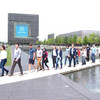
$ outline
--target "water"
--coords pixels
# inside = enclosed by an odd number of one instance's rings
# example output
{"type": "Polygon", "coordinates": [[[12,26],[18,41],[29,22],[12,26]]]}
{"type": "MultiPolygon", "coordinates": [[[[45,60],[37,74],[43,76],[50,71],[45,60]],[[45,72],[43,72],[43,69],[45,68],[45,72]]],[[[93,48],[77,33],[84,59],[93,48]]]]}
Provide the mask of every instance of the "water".
{"type": "Polygon", "coordinates": [[[64,75],[67,77],[77,83],[83,86],[92,92],[97,94],[100,95],[100,66],[96,67],[84,70],[72,73],[64,75]]]}

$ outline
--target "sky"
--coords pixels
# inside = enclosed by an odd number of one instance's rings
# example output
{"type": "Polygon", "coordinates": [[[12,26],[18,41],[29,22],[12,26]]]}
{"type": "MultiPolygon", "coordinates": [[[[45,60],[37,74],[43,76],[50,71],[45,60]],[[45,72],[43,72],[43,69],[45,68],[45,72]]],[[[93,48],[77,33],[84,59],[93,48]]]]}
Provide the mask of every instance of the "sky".
{"type": "Polygon", "coordinates": [[[55,33],[55,35],[57,35],[70,32],[81,30],[95,30],[100,31],[100,0],[1,0],[0,3],[0,41],[2,41],[7,42],[8,40],[8,13],[13,13],[30,14],[38,14],[39,16],[39,39],[42,40],[43,40],[48,37],[47,36],[48,34],[55,33]]]}

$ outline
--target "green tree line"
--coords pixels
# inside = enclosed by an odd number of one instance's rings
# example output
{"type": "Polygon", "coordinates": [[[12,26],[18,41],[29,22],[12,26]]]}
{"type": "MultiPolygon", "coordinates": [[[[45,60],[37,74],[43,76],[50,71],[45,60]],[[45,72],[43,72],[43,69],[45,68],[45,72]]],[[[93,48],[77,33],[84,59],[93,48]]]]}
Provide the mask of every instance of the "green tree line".
{"type": "Polygon", "coordinates": [[[43,41],[39,41],[38,39],[36,43],[39,45],[40,44],[48,45],[53,44],[57,45],[62,44],[73,44],[71,43],[80,44],[87,44],[100,43],[100,36],[96,35],[98,34],[93,33],[91,34],[87,37],[88,36],[84,36],[83,40],[81,37],[77,36],[76,35],[75,33],[73,37],[72,35],[69,37],[65,36],[59,37],[54,38],[56,39],[50,39],[46,40],[46,39],[43,41]]]}

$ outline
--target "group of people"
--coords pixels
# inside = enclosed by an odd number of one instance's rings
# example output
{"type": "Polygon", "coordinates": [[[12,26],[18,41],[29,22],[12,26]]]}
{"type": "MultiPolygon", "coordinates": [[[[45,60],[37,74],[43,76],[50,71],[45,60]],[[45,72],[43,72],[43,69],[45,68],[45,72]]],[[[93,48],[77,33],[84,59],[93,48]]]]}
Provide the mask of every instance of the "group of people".
{"type": "MultiPolygon", "coordinates": [[[[28,61],[29,65],[29,73],[31,70],[31,64],[33,66],[36,72],[39,70],[43,70],[44,71],[45,70],[44,65],[45,63],[45,65],[48,69],[49,71],[49,68],[47,64],[48,62],[48,54],[45,48],[42,50],[41,50],[39,45],[37,48],[37,55],[36,55],[34,47],[33,49],[31,43],[29,46],[29,63],[28,61]],[[37,68],[34,63],[35,63],[35,58],[37,58],[37,63],[38,61],[37,66],[37,68]],[[42,61],[42,66],[41,63],[41,59],[42,61]]],[[[21,48],[20,50],[19,45],[18,42],[15,46],[14,53],[14,57],[13,62],[11,68],[11,70],[9,76],[13,76],[14,71],[16,64],[18,64],[20,71],[20,76],[24,75],[23,74],[23,69],[21,63],[21,48]]],[[[1,78],[3,75],[4,77],[4,70],[6,73],[7,76],[9,72],[9,70],[8,70],[4,67],[7,61],[7,54],[6,49],[4,45],[1,45],[1,49],[0,58],[1,62],[0,67],[2,70],[1,78]]]]}
{"type": "Polygon", "coordinates": [[[83,44],[82,49],[81,51],[76,45],[76,49],[74,46],[74,45],[73,43],[71,48],[68,47],[70,46],[67,46],[66,51],[65,62],[65,66],[68,58],[69,60],[69,67],[71,67],[72,58],[74,62],[72,63],[74,63],[74,67],[77,65],[75,64],[79,64],[79,60],[78,59],[80,55],[81,57],[82,66],[83,65],[87,64],[86,63],[86,61],[89,62],[91,56],[91,58],[92,62],[90,63],[95,63],[95,61],[97,50],[99,53],[99,58],[100,56],[100,49],[98,49],[94,46],[96,45],[94,43],[93,46],[90,48],[88,44],[87,44],[86,48],[83,44]]]}
{"type": "MultiPolygon", "coordinates": [[[[87,47],[83,46],[81,51],[78,47],[74,47],[74,45],[73,43],[70,49],[68,45],[67,45],[66,49],[65,58],[65,64],[64,62],[65,66],[67,62],[69,68],[70,66],[71,68],[72,62],[73,59],[73,64],[75,68],[76,64],[79,64],[79,56],[81,56],[82,60],[82,65],[85,65],[86,63],[86,59],[87,61],[87,63],[90,59],[90,54],[91,56],[92,63],[95,63],[95,59],[97,48],[96,48],[94,43],[92,48],[91,49],[87,43],[87,47]]],[[[49,71],[49,69],[50,69],[47,63],[49,62],[48,59],[48,53],[46,49],[46,48],[41,49],[40,45],[39,47],[38,45],[37,50],[36,52],[34,48],[33,48],[31,44],[29,46],[29,72],[31,71],[31,65],[33,66],[36,72],[40,70],[45,70],[45,65],[49,71]],[[36,67],[35,63],[35,59],[37,59],[37,67],[36,67]]],[[[15,64],[18,64],[20,71],[20,76],[24,75],[23,74],[23,71],[21,63],[21,49],[19,48],[19,44],[16,44],[15,46],[14,53],[14,57],[9,76],[13,76],[15,66],[17,65],[15,64]]],[[[63,52],[60,46],[59,45],[57,49],[56,46],[54,46],[52,52],[52,62],[53,62],[52,64],[54,69],[55,69],[56,71],[59,66],[59,64],[61,69],[62,69],[62,57],[63,59],[62,55],[62,51],[63,52]],[[60,61],[60,64],[59,63],[60,61]]],[[[2,70],[1,78],[3,75],[4,77],[4,70],[6,73],[7,76],[9,72],[9,70],[8,70],[4,67],[7,61],[7,53],[4,45],[2,45],[1,48],[0,58],[1,62],[0,67],[2,70]]],[[[99,52],[99,58],[100,56],[100,50],[98,50],[99,52]]]]}

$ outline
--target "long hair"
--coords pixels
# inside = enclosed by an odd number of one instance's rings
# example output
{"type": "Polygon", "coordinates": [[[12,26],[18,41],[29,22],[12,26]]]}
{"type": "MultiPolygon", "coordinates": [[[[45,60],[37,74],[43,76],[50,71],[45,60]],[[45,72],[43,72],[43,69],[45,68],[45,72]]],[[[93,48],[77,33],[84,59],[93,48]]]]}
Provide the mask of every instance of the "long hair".
{"type": "Polygon", "coordinates": [[[1,45],[1,46],[3,49],[4,51],[6,49],[4,45],[1,45]]]}

